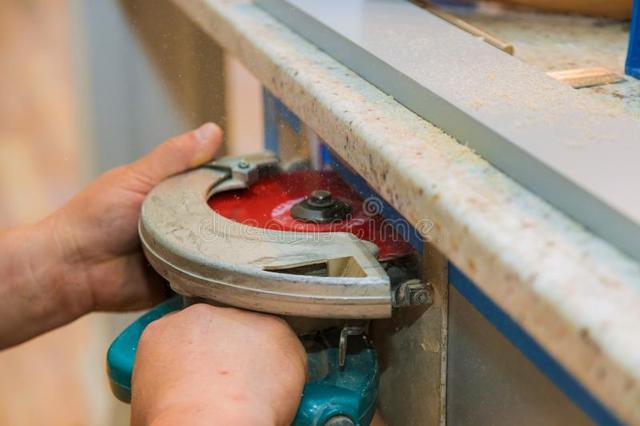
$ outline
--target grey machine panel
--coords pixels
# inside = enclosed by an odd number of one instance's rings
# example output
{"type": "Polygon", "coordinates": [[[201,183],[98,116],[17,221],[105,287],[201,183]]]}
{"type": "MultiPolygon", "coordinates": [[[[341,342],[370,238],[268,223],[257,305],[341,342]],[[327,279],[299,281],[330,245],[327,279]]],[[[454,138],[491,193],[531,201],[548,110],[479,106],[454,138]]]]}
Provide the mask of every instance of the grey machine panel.
{"type": "Polygon", "coordinates": [[[257,0],[258,4],[288,26],[416,113],[475,150],[494,165],[529,189],[574,218],[636,259],[640,261],[640,192],[636,188],[640,173],[637,163],[640,156],[640,123],[629,116],[612,112],[592,98],[548,77],[542,72],[479,40],[405,0],[257,0]]]}
{"type": "Polygon", "coordinates": [[[447,382],[447,425],[489,425],[493,426],[530,425],[561,426],[565,425],[587,426],[595,423],[582,411],[507,339],[451,285],[449,292],[449,328],[447,356],[448,363],[447,382]]]}

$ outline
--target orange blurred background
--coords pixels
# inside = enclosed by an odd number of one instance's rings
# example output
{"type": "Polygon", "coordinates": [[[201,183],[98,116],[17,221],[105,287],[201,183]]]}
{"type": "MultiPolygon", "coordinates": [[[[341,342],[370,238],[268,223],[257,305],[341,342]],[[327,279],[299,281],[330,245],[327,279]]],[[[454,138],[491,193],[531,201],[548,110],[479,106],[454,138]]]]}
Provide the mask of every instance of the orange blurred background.
{"type": "MultiPolygon", "coordinates": [[[[227,152],[238,153],[256,150],[262,145],[262,110],[260,85],[240,64],[227,57],[169,3],[140,0],[85,2],[81,0],[4,0],[0,9],[0,228],[36,221],[58,207],[99,173],[115,165],[134,159],[165,138],[209,120],[219,121],[227,131],[227,152]]],[[[128,425],[129,407],[115,400],[110,392],[105,371],[105,354],[111,340],[135,315],[92,314],[69,325],[11,349],[0,352],[0,425],[128,425]]]]}
{"type": "MultiPolygon", "coordinates": [[[[85,174],[83,157],[86,153],[80,136],[72,48],[70,15],[67,2],[52,0],[25,1],[4,0],[0,12],[0,226],[5,227],[39,219],[58,206],[80,188],[85,174]]],[[[101,371],[104,346],[95,331],[101,327],[101,317],[93,316],[9,350],[0,353],[0,425],[32,425],[37,424],[62,425],[109,424],[110,404],[104,397],[107,381],[101,371]]]]}

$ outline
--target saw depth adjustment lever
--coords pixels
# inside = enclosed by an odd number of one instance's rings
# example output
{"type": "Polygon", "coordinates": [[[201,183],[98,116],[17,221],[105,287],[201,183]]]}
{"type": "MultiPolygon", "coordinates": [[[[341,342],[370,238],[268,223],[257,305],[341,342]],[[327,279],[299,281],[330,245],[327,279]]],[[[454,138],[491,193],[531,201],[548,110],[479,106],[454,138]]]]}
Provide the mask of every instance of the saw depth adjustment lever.
{"type": "Polygon", "coordinates": [[[380,215],[367,209],[361,197],[334,172],[309,170],[290,172],[281,171],[275,156],[269,151],[242,157],[224,157],[199,168],[165,179],[149,193],[142,206],[139,229],[143,250],[153,268],[166,279],[177,296],[155,307],[126,328],[112,343],[107,356],[108,371],[113,393],[127,403],[131,396],[131,377],[139,338],[149,323],[194,301],[215,303],[283,316],[297,332],[307,350],[309,374],[294,425],[367,425],[373,416],[377,397],[378,367],[375,351],[365,335],[368,320],[389,317],[393,307],[430,303],[430,289],[414,277],[398,274],[399,266],[414,254],[412,246],[394,234],[390,235],[380,215]]]}

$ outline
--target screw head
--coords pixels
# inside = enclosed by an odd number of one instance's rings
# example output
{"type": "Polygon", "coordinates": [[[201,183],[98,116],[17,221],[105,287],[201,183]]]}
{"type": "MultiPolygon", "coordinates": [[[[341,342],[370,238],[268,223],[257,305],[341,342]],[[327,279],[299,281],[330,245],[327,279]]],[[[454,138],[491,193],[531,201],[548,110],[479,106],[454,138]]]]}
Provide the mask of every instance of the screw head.
{"type": "Polygon", "coordinates": [[[242,169],[246,169],[250,167],[250,165],[246,160],[242,159],[237,164],[238,168],[242,169]]]}
{"type": "Polygon", "coordinates": [[[411,304],[423,304],[427,303],[428,299],[428,295],[426,290],[422,289],[417,291],[411,295],[411,304]]]}
{"type": "Polygon", "coordinates": [[[310,195],[310,201],[311,201],[318,204],[326,204],[332,201],[332,193],[326,190],[314,190],[310,195]]]}
{"type": "Polygon", "coordinates": [[[324,426],[354,426],[355,423],[349,417],[345,415],[340,414],[332,417],[327,420],[324,424],[324,426]]]}

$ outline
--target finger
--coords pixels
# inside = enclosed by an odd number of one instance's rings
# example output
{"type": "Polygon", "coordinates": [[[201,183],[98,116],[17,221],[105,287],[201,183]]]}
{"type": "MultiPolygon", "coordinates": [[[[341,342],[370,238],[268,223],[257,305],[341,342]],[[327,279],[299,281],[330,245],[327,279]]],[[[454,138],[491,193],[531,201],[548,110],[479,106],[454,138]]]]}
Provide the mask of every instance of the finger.
{"type": "Polygon", "coordinates": [[[179,173],[204,163],[212,159],[222,143],[222,131],[215,123],[206,123],[197,129],[172,138],[157,147],[147,155],[131,164],[134,173],[140,176],[149,185],[154,186],[166,177],[179,173]]]}

